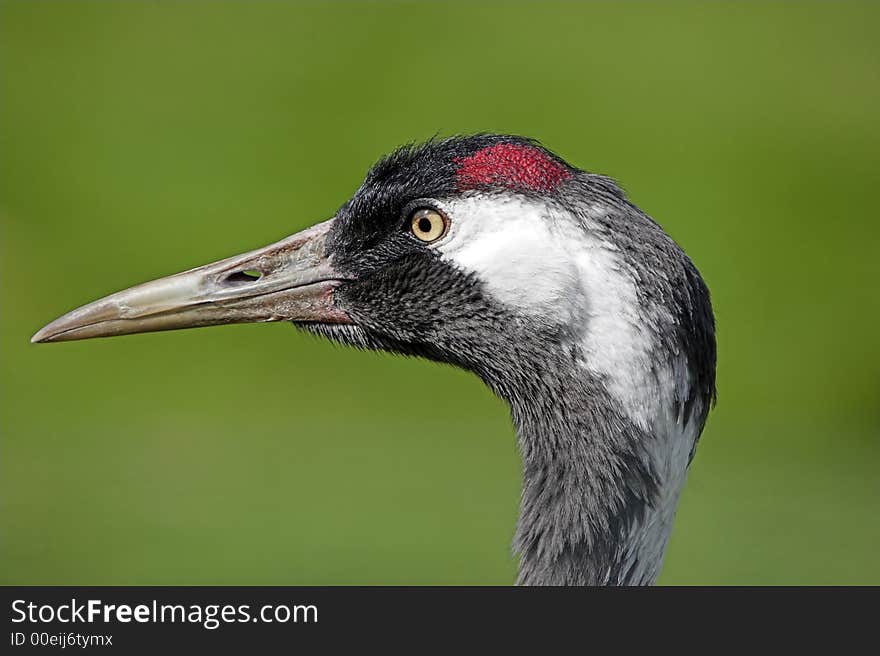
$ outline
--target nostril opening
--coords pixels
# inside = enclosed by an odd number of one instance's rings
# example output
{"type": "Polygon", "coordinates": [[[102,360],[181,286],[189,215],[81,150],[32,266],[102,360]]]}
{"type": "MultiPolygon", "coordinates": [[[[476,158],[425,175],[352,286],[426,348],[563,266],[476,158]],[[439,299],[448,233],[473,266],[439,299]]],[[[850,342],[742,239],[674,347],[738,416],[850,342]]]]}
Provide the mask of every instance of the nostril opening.
{"type": "Polygon", "coordinates": [[[225,283],[240,284],[252,283],[258,281],[263,275],[261,271],[250,269],[252,270],[244,270],[235,272],[226,277],[224,281],[225,283]]]}

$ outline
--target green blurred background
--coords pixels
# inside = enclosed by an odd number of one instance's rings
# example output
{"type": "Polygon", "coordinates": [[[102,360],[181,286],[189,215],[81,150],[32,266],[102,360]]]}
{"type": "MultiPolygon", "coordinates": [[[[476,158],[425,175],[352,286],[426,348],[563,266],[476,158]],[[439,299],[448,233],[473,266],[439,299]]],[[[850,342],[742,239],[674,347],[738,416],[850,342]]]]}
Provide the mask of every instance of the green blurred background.
{"type": "Polygon", "coordinates": [[[880,180],[880,4],[640,3],[548,3],[14,2],[0,3],[0,220],[2,224],[2,422],[0,583],[41,584],[508,584],[516,572],[510,549],[520,486],[519,460],[506,408],[472,376],[437,364],[341,349],[282,325],[236,326],[45,346],[29,345],[30,334],[70,308],[126,286],[257,247],[332,215],[378,156],[405,141],[460,132],[501,131],[533,135],[576,165],[611,175],[687,249],[712,289],[719,335],[719,403],[708,424],[680,508],[661,583],[880,583],[880,294],[880,236],[874,202],[880,180]]]}

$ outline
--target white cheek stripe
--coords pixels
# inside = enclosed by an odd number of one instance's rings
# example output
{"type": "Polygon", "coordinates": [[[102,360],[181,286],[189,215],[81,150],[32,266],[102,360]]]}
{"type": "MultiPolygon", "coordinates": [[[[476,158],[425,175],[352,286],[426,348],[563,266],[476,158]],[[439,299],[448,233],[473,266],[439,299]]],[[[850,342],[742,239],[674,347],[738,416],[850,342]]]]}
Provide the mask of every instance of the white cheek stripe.
{"type": "Polygon", "coordinates": [[[576,223],[567,215],[556,215],[544,205],[516,196],[482,196],[474,195],[448,201],[443,208],[451,218],[450,233],[435,245],[443,256],[461,268],[475,274],[497,300],[519,311],[572,327],[573,334],[580,335],[587,368],[603,376],[610,390],[638,424],[644,427],[658,415],[660,401],[650,359],[653,351],[652,336],[643,328],[634,281],[622,265],[614,246],[576,223]]]}
{"type": "Polygon", "coordinates": [[[449,202],[443,207],[450,217],[451,225],[449,234],[435,246],[448,259],[464,270],[475,273],[500,302],[532,314],[548,314],[563,309],[565,302],[580,284],[578,271],[574,262],[569,257],[559,257],[554,248],[561,241],[553,223],[538,214],[536,206],[517,197],[471,196],[449,202]]]}

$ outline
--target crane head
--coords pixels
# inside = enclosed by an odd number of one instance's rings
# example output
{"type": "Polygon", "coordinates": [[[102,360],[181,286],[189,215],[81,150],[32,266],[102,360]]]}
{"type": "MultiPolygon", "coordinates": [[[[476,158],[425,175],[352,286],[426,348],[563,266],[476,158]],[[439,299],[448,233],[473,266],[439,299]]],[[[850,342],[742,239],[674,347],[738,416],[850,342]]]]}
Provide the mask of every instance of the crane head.
{"type": "Polygon", "coordinates": [[[609,178],[579,170],[528,138],[482,134],[406,146],[377,162],[353,196],[330,219],[268,246],[127,289],[79,308],[48,324],[33,336],[33,342],[53,342],[231,323],[287,321],[346,344],[428,357],[471,369],[501,393],[518,382],[527,383],[541,367],[577,364],[595,374],[619,398],[638,412],[644,400],[631,398],[633,388],[649,388],[662,375],[682,388],[670,392],[684,403],[699,398],[704,408],[714,393],[714,323],[706,287],[687,256],[659,226],[632,204],[609,178]]]}

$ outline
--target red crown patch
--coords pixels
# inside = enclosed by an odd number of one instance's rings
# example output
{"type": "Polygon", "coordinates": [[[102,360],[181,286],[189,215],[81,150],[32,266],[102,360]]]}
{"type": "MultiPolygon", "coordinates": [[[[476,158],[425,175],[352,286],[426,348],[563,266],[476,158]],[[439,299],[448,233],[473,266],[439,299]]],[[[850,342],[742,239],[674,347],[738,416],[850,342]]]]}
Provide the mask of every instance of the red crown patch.
{"type": "Polygon", "coordinates": [[[500,186],[512,189],[518,188],[539,191],[552,191],[572,176],[571,171],[538,148],[521,144],[504,143],[481,149],[469,157],[455,159],[459,166],[457,173],[458,186],[462,190],[472,189],[484,186],[500,186]]]}

